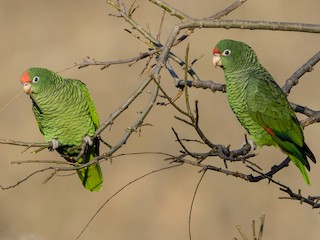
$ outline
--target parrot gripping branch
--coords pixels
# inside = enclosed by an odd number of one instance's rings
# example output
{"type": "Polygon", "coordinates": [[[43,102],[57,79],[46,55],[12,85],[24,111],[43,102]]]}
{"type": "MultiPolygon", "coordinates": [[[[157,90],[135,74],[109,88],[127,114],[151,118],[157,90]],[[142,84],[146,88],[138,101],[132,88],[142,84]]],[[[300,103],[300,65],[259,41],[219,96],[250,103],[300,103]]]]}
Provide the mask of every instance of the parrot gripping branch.
{"type": "MultiPolygon", "coordinates": [[[[76,155],[69,156],[62,154],[69,162],[46,160],[12,161],[11,164],[32,163],[40,163],[55,164],[59,166],[52,166],[35,171],[11,186],[0,186],[2,190],[14,188],[39,173],[51,171],[50,175],[43,181],[45,183],[60,172],[74,172],[96,165],[102,161],[108,160],[126,155],[150,154],[150,152],[131,153],[114,155],[115,153],[125,145],[132,134],[145,125],[144,121],[156,103],[160,91],[163,96],[169,103],[162,106],[172,105],[184,118],[175,115],[176,119],[193,128],[198,135],[198,139],[181,138],[176,130],[171,128],[181,149],[178,155],[159,152],[153,153],[161,155],[168,161],[178,164],[154,171],[132,181],[126,185],[109,198],[93,216],[77,238],[78,239],[105,204],[126,187],[144,177],[155,172],[177,167],[186,164],[199,168],[203,173],[194,193],[192,204],[200,184],[208,170],[239,178],[248,182],[259,182],[265,180],[276,186],[289,196],[280,199],[290,199],[309,205],[313,208],[320,208],[319,197],[315,196],[304,197],[299,189],[297,193],[288,186],[274,179],[276,174],[289,165],[290,161],[289,157],[266,172],[251,159],[257,155],[252,153],[250,144],[246,144],[239,149],[230,150],[230,146],[224,146],[211,140],[205,134],[199,125],[200,120],[199,105],[198,101],[195,102],[195,110],[193,111],[190,106],[188,87],[209,89],[213,92],[218,91],[226,93],[226,84],[220,84],[210,80],[202,80],[196,72],[194,65],[201,57],[197,58],[189,64],[189,45],[184,59],[179,57],[172,49],[182,43],[198,29],[205,28],[240,29],[282,31],[290,31],[320,34],[320,24],[309,24],[282,22],[264,21],[230,20],[220,20],[239,7],[247,0],[237,0],[226,8],[206,18],[196,19],[160,0],[149,0],[149,2],[163,9],[163,13],[158,33],[156,37],[152,35],[149,29],[141,26],[133,18],[139,6],[135,6],[135,0],[127,12],[126,4],[116,0],[107,0],[108,4],[115,8],[118,13],[111,15],[123,19],[131,26],[132,30],[125,29],[129,34],[147,46],[147,50],[130,58],[105,61],[98,61],[93,58],[87,57],[80,63],[75,63],[75,67],[82,68],[89,66],[100,66],[101,70],[105,69],[112,65],[119,64],[126,64],[130,66],[141,60],[146,60],[145,66],[140,75],[151,65],[149,74],[132,93],[95,131],[91,138],[104,143],[109,149],[92,157],[89,162],[76,163],[85,156],[89,146],[87,142],[83,142],[80,147],[76,147],[78,151],[76,155]],[[105,142],[100,137],[107,127],[112,125],[136,100],[148,86],[153,85],[150,98],[144,108],[135,119],[130,126],[125,128],[123,135],[112,145],[105,142]],[[167,70],[173,79],[174,86],[180,89],[175,98],[171,98],[160,81],[163,69],[167,70]],[[165,12],[181,21],[174,25],[164,44],[159,40],[164,21],[165,12]],[[235,170],[229,170],[236,164],[243,164],[250,172],[246,173],[235,170]],[[203,152],[197,152],[190,150],[200,144],[208,146],[208,150],[203,152]],[[213,164],[204,164],[205,160],[217,160],[224,163],[224,167],[218,167],[213,164]],[[177,65],[179,70],[183,71],[184,75],[183,79],[179,77],[171,62],[177,65]],[[177,101],[184,92],[185,107],[180,107],[177,101]],[[68,166],[60,166],[64,163],[68,166]],[[190,148],[189,143],[193,144],[190,148]]],[[[288,95],[291,89],[298,84],[299,80],[306,72],[310,72],[320,59],[320,52],[318,52],[290,76],[282,88],[283,92],[288,95]]],[[[320,112],[294,103],[290,103],[294,110],[307,116],[302,122],[303,127],[320,121],[320,112]]],[[[0,144],[7,144],[28,147],[26,148],[37,147],[41,149],[52,147],[51,143],[33,143],[4,139],[0,139],[0,144]]],[[[191,219],[192,205],[191,205],[189,216],[189,236],[191,240],[191,219]]]]}
{"type": "MultiPolygon", "coordinates": [[[[320,25],[311,24],[289,23],[280,22],[262,21],[243,21],[239,20],[235,21],[231,20],[214,21],[206,19],[204,21],[203,19],[197,20],[189,18],[178,24],[173,27],[171,33],[168,37],[166,43],[158,61],[159,66],[165,66],[165,57],[161,58],[163,56],[167,56],[175,41],[179,33],[182,29],[191,28],[199,28],[206,27],[211,28],[220,27],[231,28],[252,29],[275,30],[286,31],[309,32],[316,33],[320,33],[320,25]]],[[[172,67],[167,67],[170,73],[175,80],[176,83],[180,83],[184,87],[185,85],[192,86],[192,82],[185,79],[180,81],[177,75],[174,71],[172,67]]],[[[179,162],[186,154],[197,159],[200,157],[196,155],[191,151],[190,151],[178,140],[178,141],[183,149],[183,155],[176,158],[179,162]]],[[[159,5],[163,6],[164,9],[167,10],[167,5],[162,1],[154,1],[159,5]]],[[[181,120],[191,126],[197,126],[192,122],[192,117],[190,114],[191,121],[181,120]]],[[[269,175],[278,171],[274,167],[269,173],[269,175]]],[[[251,176],[246,180],[252,180],[256,181],[258,179],[251,176]]],[[[180,108],[179,112],[185,115],[189,115],[180,108]]],[[[282,169],[281,167],[287,164],[283,164],[278,170],[282,169]]],[[[201,132],[198,127],[198,133],[202,133],[201,132]]],[[[179,139],[176,132],[176,139],[179,139]]],[[[183,17],[188,18],[188,15],[183,17]]],[[[304,69],[311,69],[310,67],[304,69]]],[[[170,103],[171,99],[168,97],[170,103]]],[[[163,92],[162,88],[159,89],[163,92]]],[[[172,10],[168,10],[169,13],[172,10]]],[[[298,78],[302,76],[301,74],[298,78]]],[[[194,164],[190,162],[187,163],[194,164]]],[[[214,145],[208,144],[212,146],[214,145]]],[[[262,177],[262,179],[266,177],[262,177]]],[[[315,64],[316,62],[312,63],[315,64]]]]}
{"type": "MultiPolygon", "coordinates": [[[[241,149],[230,151],[228,147],[224,147],[218,144],[214,144],[208,140],[198,125],[199,118],[198,109],[195,117],[174,103],[176,99],[172,100],[160,84],[160,72],[164,65],[173,78],[175,86],[182,89],[186,86],[206,89],[208,88],[213,91],[219,91],[226,92],[226,86],[223,84],[218,84],[211,81],[200,81],[200,79],[193,69],[189,69],[188,72],[192,79],[180,79],[169,63],[168,59],[173,59],[182,68],[188,64],[177,58],[171,50],[176,45],[188,38],[193,33],[196,28],[208,27],[209,28],[227,28],[273,30],[288,31],[309,32],[320,33],[320,25],[303,24],[260,21],[248,21],[218,20],[243,4],[245,0],[238,0],[227,8],[211,16],[212,19],[194,19],[163,1],[157,0],[149,0],[149,2],[161,7],[171,15],[182,21],[173,27],[171,33],[167,39],[166,44],[161,44],[158,38],[153,38],[149,32],[145,30],[134,21],[132,19],[132,13],[127,14],[125,10],[124,4],[120,4],[120,1],[112,1],[108,0],[108,4],[112,2],[115,8],[121,13],[118,15],[125,19],[133,28],[138,30],[140,34],[150,41],[149,48],[154,48],[145,55],[152,56],[157,55],[157,62],[152,73],[151,78],[156,84],[164,96],[175,109],[183,115],[190,118],[190,121],[184,120],[177,118],[190,126],[194,127],[202,141],[200,144],[206,143],[211,150],[204,153],[196,153],[191,151],[184,145],[182,140],[175,131],[176,139],[183,150],[181,154],[177,156],[170,156],[166,159],[177,163],[188,164],[195,166],[200,167],[202,171],[211,170],[243,179],[247,181],[257,182],[265,179],[272,183],[281,186],[280,190],[286,192],[290,198],[295,200],[308,199],[302,201],[316,208],[318,199],[310,197],[304,198],[300,193],[296,194],[288,187],[273,180],[272,176],[288,165],[289,160],[287,159],[277,166],[272,167],[270,171],[266,173],[262,173],[260,168],[247,159],[243,160],[250,150],[250,146],[246,145],[241,149]],[[212,156],[219,156],[226,162],[235,160],[247,163],[246,166],[259,176],[227,170],[227,164],[225,169],[219,168],[215,166],[203,164],[203,160],[212,156]],[[178,38],[178,35],[182,29],[187,29],[186,33],[178,38]],[[186,159],[191,156],[194,160],[186,159]]],[[[191,210],[190,208],[189,225],[190,240],[191,239],[190,222],[191,210]]],[[[142,60],[139,56],[131,62],[142,60]]],[[[311,111],[304,111],[306,115],[311,111]]],[[[193,142],[201,142],[197,140],[193,142]]],[[[260,232],[259,239],[261,239],[260,232]]]]}
{"type": "MultiPolygon", "coordinates": [[[[149,74],[117,110],[112,113],[95,131],[91,138],[103,142],[100,136],[107,127],[112,125],[116,120],[122,114],[129,108],[148,86],[153,85],[151,96],[144,108],[114,145],[106,144],[110,150],[98,154],[88,162],[84,163],[65,162],[48,160],[12,161],[11,164],[32,163],[65,164],[69,166],[52,166],[35,171],[13,185],[6,187],[0,186],[3,190],[16,187],[36,174],[47,171],[53,171],[46,181],[61,171],[76,171],[89,167],[107,159],[114,158],[121,155],[114,155],[128,140],[133,133],[143,126],[144,120],[156,104],[159,91],[178,112],[183,115],[186,119],[176,116],[178,120],[194,128],[200,140],[196,139],[192,140],[180,137],[176,130],[172,127],[176,140],[182,149],[179,155],[161,153],[165,158],[180,165],[187,164],[200,168],[204,173],[208,170],[219,172],[226,175],[236,177],[249,182],[258,182],[265,180],[281,188],[279,189],[290,196],[282,198],[296,200],[316,208],[320,208],[319,197],[313,196],[304,197],[299,190],[297,194],[287,186],[273,179],[274,175],[289,165],[289,158],[264,173],[258,165],[249,160],[257,155],[250,152],[251,146],[247,143],[241,149],[230,150],[230,146],[225,146],[211,141],[205,134],[199,126],[199,109],[198,102],[195,103],[195,111],[191,111],[187,86],[217,91],[226,92],[226,85],[216,83],[210,80],[201,80],[195,70],[193,64],[198,58],[189,65],[188,60],[189,49],[184,60],[174,53],[172,48],[182,43],[198,29],[204,28],[221,29],[237,29],[283,31],[290,31],[320,34],[320,24],[308,24],[284,22],[235,20],[220,20],[225,16],[232,12],[246,2],[245,0],[238,0],[221,11],[203,19],[196,19],[160,0],[148,0],[152,4],[158,6],[181,22],[171,27],[171,31],[164,44],[160,40],[160,34],[163,27],[164,17],[163,13],[157,37],[153,36],[150,30],[141,26],[133,18],[137,8],[135,0],[127,12],[126,5],[118,0],[107,0],[108,4],[116,9],[117,14],[111,15],[123,19],[131,26],[133,30],[126,30],[130,35],[147,45],[147,50],[130,58],[105,61],[100,61],[87,57],[80,63],[75,63],[75,67],[82,68],[89,66],[99,66],[103,69],[116,64],[127,64],[131,66],[140,60],[148,59],[143,71],[150,65],[151,70],[149,74]],[[167,70],[173,79],[174,86],[185,93],[186,110],[178,105],[176,101],[179,97],[171,98],[160,81],[163,69],[167,70]],[[185,142],[191,142],[195,144],[207,145],[208,150],[203,152],[193,152],[185,142]],[[227,169],[232,164],[243,164],[252,172],[246,173],[227,169]],[[203,164],[205,160],[213,159],[213,157],[222,159],[225,167],[219,167],[209,164],[203,164]],[[184,79],[180,78],[169,62],[173,61],[184,74],[184,79]],[[186,31],[181,34],[182,30],[186,31]]],[[[297,85],[298,81],[306,72],[310,72],[320,59],[319,51],[297,70],[286,82],[282,89],[288,95],[293,86],[297,85]]],[[[320,121],[320,112],[297,104],[291,103],[296,112],[304,113],[308,118],[302,121],[304,127],[320,121]]],[[[44,143],[25,142],[6,139],[0,139],[0,144],[9,144],[18,146],[48,148],[52,144],[44,143]]],[[[83,143],[75,157],[73,156],[68,160],[77,161],[84,157],[88,147],[87,143],[83,143]]],[[[135,155],[144,153],[131,153],[135,155]]],[[[69,156],[61,154],[67,158],[69,156]]]]}

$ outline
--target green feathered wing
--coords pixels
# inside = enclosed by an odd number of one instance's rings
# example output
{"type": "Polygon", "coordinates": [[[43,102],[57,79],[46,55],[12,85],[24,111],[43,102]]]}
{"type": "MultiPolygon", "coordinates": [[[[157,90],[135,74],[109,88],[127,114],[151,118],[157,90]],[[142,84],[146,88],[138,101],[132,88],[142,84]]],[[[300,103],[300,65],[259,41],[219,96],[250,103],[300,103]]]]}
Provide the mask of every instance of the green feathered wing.
{"type": "MultiPolygon", "coordinates": [[[[99,164],[95,164],[90,166],[86,169],[82,169],[77,171],[79,176],[82,181],[83,185],[89,190],[94,191],[98,191],[102,188],[103,178],[100,166],[99,164]]],[[[90,95],[87,89],[84,84],[81,84],[81,88],[89,104],[90,115],[94,124],[95,128],[96,131],[100,125],[98,115],[90,95]]],[[[92,160],[94,157],[99,155],[99,140],[95,139],[94,143],[93,141],[93,146],[89,146],[89,149],[87,155],[90,155],[82,162],[87,162],[92,160]]]]}
{"type": "MultiPolygon", "coordinates": [[[[83,185],[87,190],[92,191],[98,191],[101,189],[103,181],[103,177],[101,169],[99,163],[98,163],[89,166],[89,167],[77,170],[78,175],[83,185]]],[[[94,104],[90,95],[84,83],[78,80],[70,80],[75,86],[80,88],[88,104],[90,116],[92,120],[94,126],[94,130],[97,130],[99,126],[99,119],[94,104]]],[[[81,163],[87,163],[93,160],[97,156],[99,155],[99,143],[98,139],[94,139],[93,144],[88,147],[84,155],[76,162],[81,163]]],[[[63,155],[66,155],[68,159],[77,157],[80,152],[80,148],[68,147],[62,147],[58,148],[58,152],[63,155]]],[[[66,81],[70,81],[67,78],[66,81]]]]}
{"type": "Polygon", "coordinates": [[[303,177],[307,184],[310,184],[310,180],[307,173],[306,169],[310,170],[310,166],[307,159],[307,155],[313,161],[315,162],[315,158],[310,150],[304,141],[303,131],[301,126],[286,98],[279,86],[274,81],[269,74],[265,73],[262,78],[250,79],[247,87],[248,109],[250,115],[261,127],[265,129],[276,143],[290,158],[299,169],[303,176],[303,177]]]}

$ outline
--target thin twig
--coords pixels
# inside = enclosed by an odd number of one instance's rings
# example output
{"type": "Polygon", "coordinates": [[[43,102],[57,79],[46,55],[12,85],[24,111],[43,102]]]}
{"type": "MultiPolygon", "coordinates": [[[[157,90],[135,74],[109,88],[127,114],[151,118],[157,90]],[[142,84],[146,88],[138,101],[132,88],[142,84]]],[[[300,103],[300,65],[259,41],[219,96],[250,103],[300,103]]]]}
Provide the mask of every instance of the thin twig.
{"type": "Polygon", "coordinates": [[[192,18],[183,12],[175,8],[174,8],[168,4],[163,1],[155,0],[150,0],[148,1],[160,7],[166,11],[171,15],[176,17],[181,20],[190,19],[192,18]]]}
{"type": "Polygon", "coordinates": [[[45,143],[29,142],[19,141],[8,139],[1,138],[0,140],[0,144],[14,145],[19,146],[25,146],[29,148],[32,147],[43,147],[47,148],[52,146],[52,144],[50,143],[45,143]]]}
{"type": "Polygon", "coordinates": [[[39,173],[44,172],[49,170],[53,170],[55,171],[57,170],[52,167],[46,167],[48,168],[44,168],[33,172],[24,178],[20,180],[15,184],[5,187],[4,188],[1,184],[0,187],[2,190],[6,190],[17,187],[17,186],[26,181],[31,177],[39,173]]]}
{"type": "Polygon", "coordinates": [[[164,167],[156,170],[151,171],[129,182],[119,189],[106,200],[104,202],[97,210],[89,220],[75,239],[76,240],[78,240],[83,234],[92,222],[96,217],[102,210],[108,202],[109,202],[122,191],[129,186],[142,179],[148,176],[161,171],[166,170],[177,167],[181,166],[183,164],[176,164],[176,165],[164,167]]]}
{"type": "Polygon", "coordinates": [[[189,211],[188,223],[189,235],[189,240],[192,240],[191,227],[191,219],[193,207],[196,195],[198,191],[200,185],[203,179],[206,172],[206,170],[204,170],[196,186],[192,199],[189,211]]]}
{"type": "Polygon", "coordinates": [[[228,15],[230,13],[235,10],[247,1],[245,0],[237,0],[236,2],[232,3],[232,4],[221,11],[207,18],[215,19],[219,19],[223,17],[228,15]]]}
{"type": "Polygon", "coordinates": [[[313,66],[317,64],[320,60],[320,51],[319,51],[304,64],[293,73],[292,76],[287,79],[283,87],[282,88],[283,92],[287,95],[289,94],[292,87],[298,84],[298,81],[305,73],[310,72],[313,70],[313,66]]]}

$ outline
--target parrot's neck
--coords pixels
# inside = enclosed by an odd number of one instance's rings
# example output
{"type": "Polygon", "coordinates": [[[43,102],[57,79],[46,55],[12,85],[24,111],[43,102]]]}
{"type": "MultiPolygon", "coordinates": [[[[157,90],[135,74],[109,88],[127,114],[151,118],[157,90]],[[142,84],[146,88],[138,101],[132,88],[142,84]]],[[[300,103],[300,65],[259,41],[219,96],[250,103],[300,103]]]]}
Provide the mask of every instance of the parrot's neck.
{"type": "Polygon", "coordinates": [[[236,76],[240,78],[244,78],[244,77],[248,76],[257,71],[258,68],[255,66],[247,66],[249,67],[245,67],[238,69],[225,69],[224,72],[226,76],[236,76]]]}
{"type": "Polygon", "coordinates": [[[67,102],[71,100],[68,94],[70,94],[73,90],[71,86],[68,86],[71,84],[66,84],[66,83],[63,78],[62,78],[58,76],[57,77],[52,85],[46,86],[46,88],[41,91],[34,93],[30,96],[33,102],[33,106],[34,110],[35,110],[42,114],[42,113],[46,114],[48,113],[55,112],[57,108],[63,108],[64,106],[54,104],[56,103],[54,102],[58,102],[64,99],[66,103],[67,102]]]}
{"type": "Polygon", "coordinates": [[[233,71],[232,73],[225,72],[225,77],[227,84],[227,86],[228,92],[230,88],[230,90],[234,91],[234,93],[232,93],[237,95],[243,92],[244,92],[245,89],[249,82],[250,76],[249,72],[251,71],[246,69],[244,70],[233,71]]]}
{"type": "Polygon", "coordinates": [[[229,73],[225,72],[225,77],[227,84],[227,97],[230,105],[232,109],[236,114],[236,115],[240,114],[245,111],[246,105],[245,103],[247,98],[247,93],[246,89],[248,85],[249,81],[249,77],[250,75],[245,71],[236,71],[238,72],[234,72],[231,74],[227,74],[229,73]]]}

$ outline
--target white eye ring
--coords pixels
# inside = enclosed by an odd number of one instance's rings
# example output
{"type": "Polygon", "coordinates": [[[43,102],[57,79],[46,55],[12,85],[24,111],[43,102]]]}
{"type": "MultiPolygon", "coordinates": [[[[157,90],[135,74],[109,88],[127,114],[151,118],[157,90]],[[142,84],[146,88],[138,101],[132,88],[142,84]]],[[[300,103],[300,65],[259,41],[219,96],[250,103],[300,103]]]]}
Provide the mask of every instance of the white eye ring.
{"type": "Polygon", "coordinates": [[[34,83],[35,83],[39,82],[40,78],[41,77],[35,76],[32,81],[34,83]]]}
{"type": "Polygon", "coordinates": [[[229,56],[231,54],[231,50],[227,49],[223,51],[222,55],[225,56],[229,56]]]}

